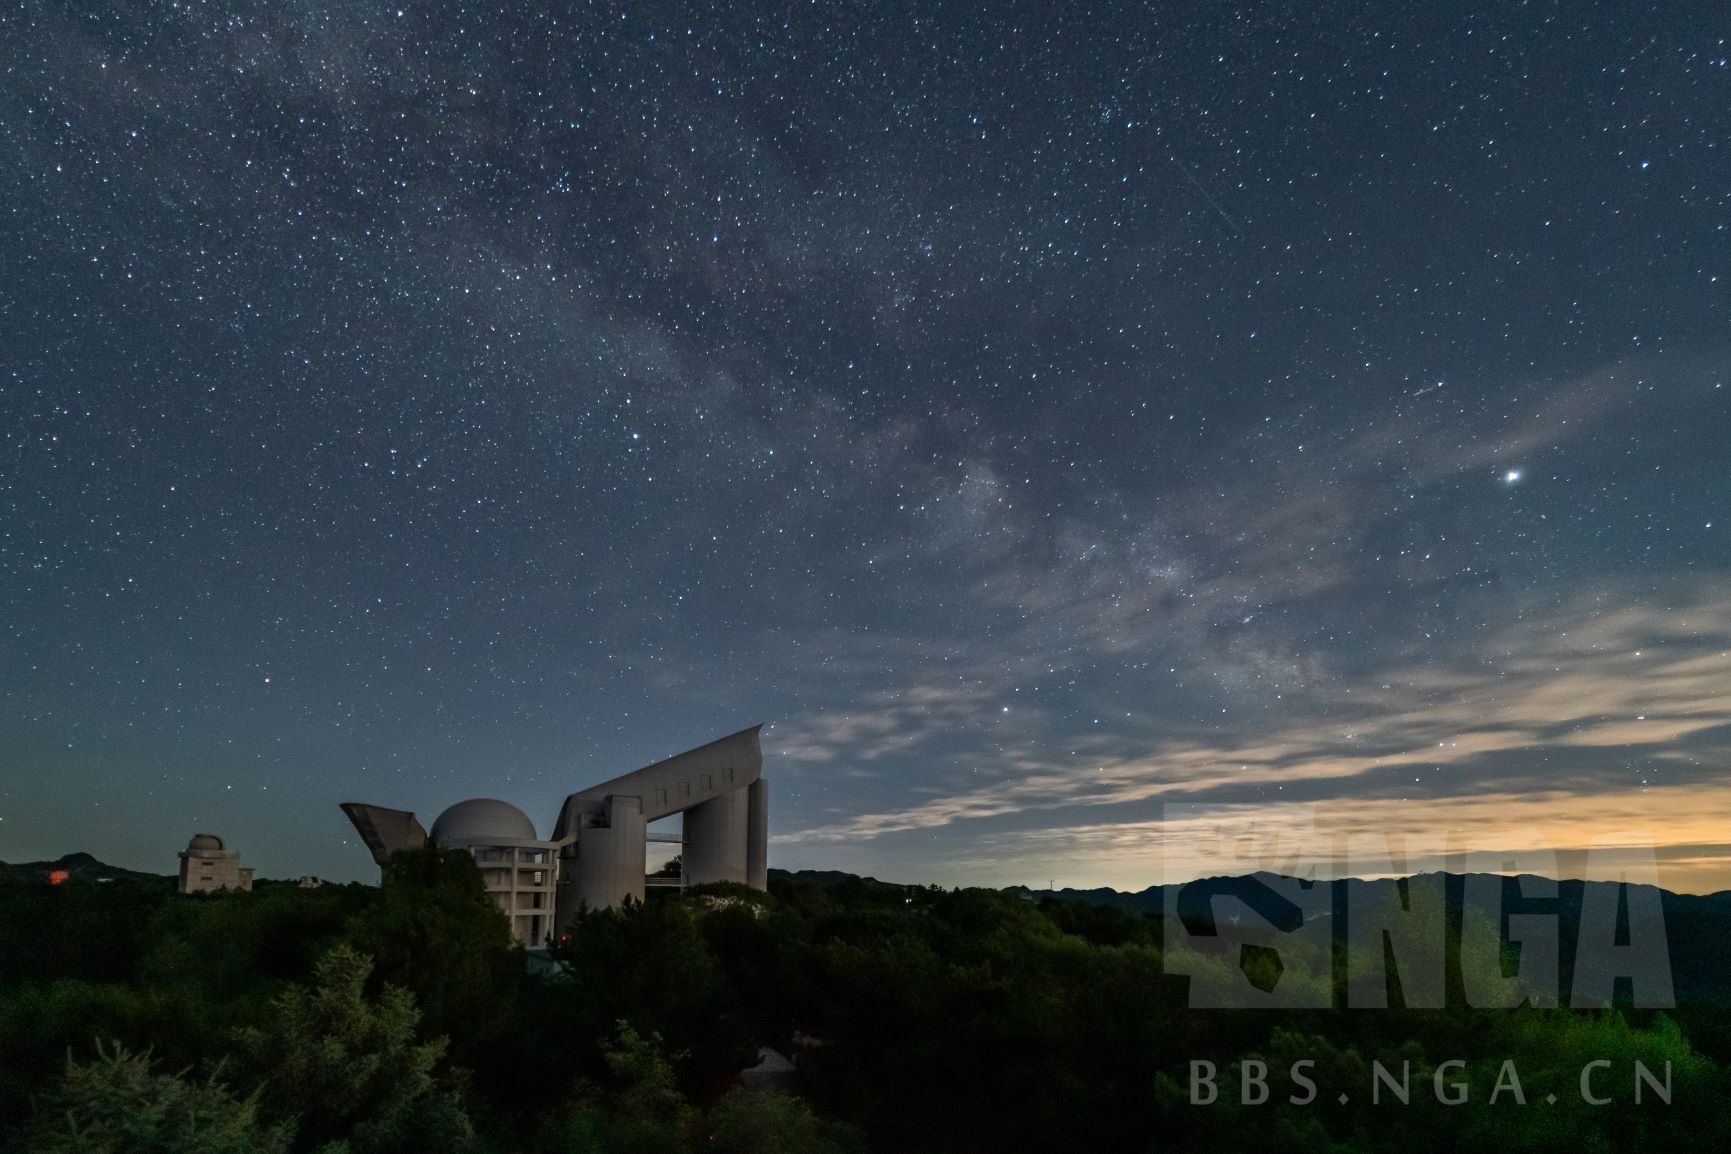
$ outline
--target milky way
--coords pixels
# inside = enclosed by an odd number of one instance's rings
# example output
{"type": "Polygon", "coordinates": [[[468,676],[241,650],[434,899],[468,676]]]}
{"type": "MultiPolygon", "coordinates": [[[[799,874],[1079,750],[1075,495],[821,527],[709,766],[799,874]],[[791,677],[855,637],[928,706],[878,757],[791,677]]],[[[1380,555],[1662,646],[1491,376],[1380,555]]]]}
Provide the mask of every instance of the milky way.
{"type": "Polygon", "coordinates": [[[0,859],[84,850],[162,872],[195,829],[228,835],[266,875],[374,876],[335,804],[352,798],[432,812],[464,796],[501,795],[547,822],[569,790],[762,720],[779,866],[851,868],[903,880],[1144,884],[1160,804],[1319,802],[1366,818],[1442,802],[1477,820],[1660,821],[1674,860],[1731,886],[1731,387],[1731,38],[1713,5],[739,4],[696,7],[142,3],[102,14],[33,3],[0,18],[0,859]]]}

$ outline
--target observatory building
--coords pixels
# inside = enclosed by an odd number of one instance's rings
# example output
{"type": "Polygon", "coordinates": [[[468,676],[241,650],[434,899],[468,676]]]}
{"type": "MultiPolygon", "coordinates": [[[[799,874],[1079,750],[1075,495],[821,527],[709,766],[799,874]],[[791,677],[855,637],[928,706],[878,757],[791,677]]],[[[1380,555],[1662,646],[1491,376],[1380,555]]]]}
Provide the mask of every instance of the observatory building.
{"type": "Polygon", "coordinates": [[[767,784],[761,775],[760,726],[754,726],[567,796],[548,840],[539,839],[533,822],[517,807],[491,798],[462,801],[443,811],[428,834],[412,812],[350,802],[341,806],[381,866],[398,850],[429,844],[470,851],[493,899],[510,919],[514,938],[527,947],[539,948],[583,908],[607,908],[630,898],[642,901],[646,885],[646,847],[649,840],[678,842],[682,849],[681,885],[726,881],[767,889],[767,784]],[[648,823],[681,813],[683,831],[675,838],[648,835],[648,823]]]}
{"type": "Polygon", "coordinates": [[[223,839],[215,834],[201,833],[191,838],[186,849],[179,853],[178,890],[181,894],[212,892],[228,889],[250,891],[253,883],[253,868],[240,866],[240,853],[227,848],[223,839]]]}

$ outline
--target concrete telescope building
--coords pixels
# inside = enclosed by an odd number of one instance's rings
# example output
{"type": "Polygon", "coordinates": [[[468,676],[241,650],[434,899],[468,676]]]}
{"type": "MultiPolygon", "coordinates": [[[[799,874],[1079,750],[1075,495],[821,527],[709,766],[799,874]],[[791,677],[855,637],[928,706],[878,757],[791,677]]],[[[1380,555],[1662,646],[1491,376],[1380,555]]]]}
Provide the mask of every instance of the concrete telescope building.
{"type": "Polygon", "coordinates": [[[647,842],[670,841],[682,846],[681,886],[727,881],[767,890],[768,800],[757,725],[567,796],[548,840],[539,840],[533,822],[517,807],[491,798],[458,802],[439,815],[428,835],[413,812],[347,802],[341,807],[381,866],[398,850],[430,844],[470,851],[494,900],[510,919],[514,938],[531,949],[542,946],[583,908],[598,909],[645,897],[647,842]],[[648,823],[682,813],[682,832],[677,838],[648,835],[648,823]]]}
{"type": "Polygon", "coordinates": [[[200,833],[191,838],[186,850],[179,852],[178,891],[183,894],[220,891],[226,889],[248,891],[252,890],[254,869],[240,865],[240,854],[227,848],[223,839],[216,834],[200,833]]]}

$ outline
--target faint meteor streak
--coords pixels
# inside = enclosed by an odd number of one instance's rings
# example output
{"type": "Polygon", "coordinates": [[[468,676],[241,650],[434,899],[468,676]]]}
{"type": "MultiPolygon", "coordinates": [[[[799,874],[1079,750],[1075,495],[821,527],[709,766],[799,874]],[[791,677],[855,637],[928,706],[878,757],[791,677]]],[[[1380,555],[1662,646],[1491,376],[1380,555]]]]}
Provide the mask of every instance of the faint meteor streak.
{"type": "Polygon", "coordinates": [[[1234,219],[1193,175],[1190,170],[1177,159],[1175,155],[1169,154],[1168,159],[1176,166],[1189,182],[1206,200],[1209,204],[1232,229],[1236,235],[1243,236],[1242,230],[1234,219]]]}

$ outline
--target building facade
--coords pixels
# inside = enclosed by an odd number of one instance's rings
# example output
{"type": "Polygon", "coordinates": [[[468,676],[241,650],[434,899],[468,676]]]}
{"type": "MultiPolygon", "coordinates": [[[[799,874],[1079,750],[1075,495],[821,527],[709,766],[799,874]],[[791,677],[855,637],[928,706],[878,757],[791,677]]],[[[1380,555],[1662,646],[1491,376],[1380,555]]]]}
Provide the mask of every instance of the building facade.
{"type": "Polygon", "coordinates": [[[437,846],[467,849],[476,861],[489,896],[510,920],[513,937],[527,948],[542,948],[552,930],[555,912],[557,845],[537,839],[532,821],[517,807],[494,799],[471,799],[449,807],[435,820],[430,837],[437,846]]]}
{"type": "Polygon", "coordinates": [[[190,840],[186,849],[179,853],[179,870],[178,889],[182,894],[228,890],[251,891],[253,882],[253,868],[241,866],[239,853],[229,850],[220,836],[201,832],[190,840]]]}
{"type": "Polygon", "coordinates": [[[600,909],[645,897],[647,824],[675,814],[681,814],[682,886],[729,881],[762,890],[767,888],[768,797],[757,725],[567,796],[548,841],[538,840],[533,822],[515,806],[493,799],[471,799],[444,810],[427,833],[413,812],[348,802],[341,806],[381,866],[398,850],[428,844],[469,850],[480,867],[490,895],[511,920],[513,937],[528,948],[540,948],[584,909],[600,909]]]}

